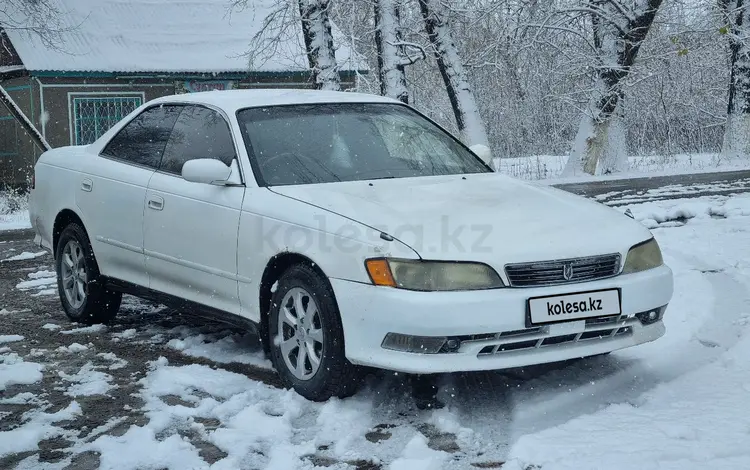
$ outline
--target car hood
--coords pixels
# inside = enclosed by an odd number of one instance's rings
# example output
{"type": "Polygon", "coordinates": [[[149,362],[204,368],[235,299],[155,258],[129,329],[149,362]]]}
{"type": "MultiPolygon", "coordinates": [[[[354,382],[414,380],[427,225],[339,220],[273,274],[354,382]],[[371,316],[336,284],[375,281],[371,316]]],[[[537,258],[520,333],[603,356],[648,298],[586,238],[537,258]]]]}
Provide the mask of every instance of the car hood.
{"type": "Polygon", "coordinates": [[[389,179],[370,181],[344,182],[312,185],[278,186],[269,189],[277,193],[327,210],[386,233],[410,246],[424,259],[467,261],[484,261],[499,268],[508,263],[561,259],[619,252],[624,256],[630,247],[651,237],[651,233],[643,226],[625,215],[603,205],[554,188],[520,181],[503,175],[487,174],[389,179]]]}

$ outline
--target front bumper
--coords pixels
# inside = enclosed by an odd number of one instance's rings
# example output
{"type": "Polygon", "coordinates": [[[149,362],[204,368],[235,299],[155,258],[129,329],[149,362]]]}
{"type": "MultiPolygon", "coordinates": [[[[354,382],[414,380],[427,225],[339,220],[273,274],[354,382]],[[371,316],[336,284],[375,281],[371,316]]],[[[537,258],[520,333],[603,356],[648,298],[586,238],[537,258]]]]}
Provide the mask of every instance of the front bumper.
{"type": "Polygon", "coordinates": [[[662,320],[645,326],[633,315],[666,306],[673,295],[673,273],[666,265],[652,270],[590,282],[538,288],[512,288],[467,292],[416,292],[335,279],[331,281],[338,303],[344,328],[346,355],[351,363],[408,373],[435,373],[505,369],[596,355],[656,340],[666,332],[662,320]],[[622,316],[618,318],[572,322],[529,328],[526,322],[526,300],[531,297],[562,294],[620,287],[621,293],[622,316]],[[419,336],[462,337],[461,345],[456,351],[426,354],[384,349],[381,344],[388,333],[419,336]]]}

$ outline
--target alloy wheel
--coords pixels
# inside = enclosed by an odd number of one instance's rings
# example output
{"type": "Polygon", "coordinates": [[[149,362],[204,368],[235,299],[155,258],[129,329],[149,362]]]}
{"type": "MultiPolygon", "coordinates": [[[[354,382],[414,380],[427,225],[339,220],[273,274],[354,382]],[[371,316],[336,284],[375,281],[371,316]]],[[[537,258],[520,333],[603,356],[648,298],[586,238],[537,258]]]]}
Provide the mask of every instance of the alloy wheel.
{"type": "Polygon", "coordinates": [[[85,260],[85,256],[81,245],[75,240],[69,240],[65,246],[62,253],[61,267],[62,283],[64,293],[68,302],[73,309],[78,309],[83,305],[86,300],[86,284],[88,280],[88,275],[85,260]]]}
{"type": "Polygon", "coordinates": [[[323,354],[323,340],[324,336],[320,313],[317,305],[311,294],[301,287],[294,287],[287,292],[283,298],[278,318],[278,345],[285,364],[294,377],[300,380],[309,380],[314,376],[320,367],[323,354]]]}

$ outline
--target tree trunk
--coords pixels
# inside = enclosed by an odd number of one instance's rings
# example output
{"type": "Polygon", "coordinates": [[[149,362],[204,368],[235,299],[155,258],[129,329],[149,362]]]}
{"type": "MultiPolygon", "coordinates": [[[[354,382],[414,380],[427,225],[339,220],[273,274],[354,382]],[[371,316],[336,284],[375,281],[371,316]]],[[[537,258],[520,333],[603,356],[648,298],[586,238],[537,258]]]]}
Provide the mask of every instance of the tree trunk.
{"type": "Polygon", "coordinates": [[[406,83],[405,66],[407,65],[404,47],[400,45],[402,38],[400,27],[400,0],[376,0],[374,8],[375,24],[376,29],[375,34],[381,94],[401,101],[408,104],[409,100],[409,95],[406,83]]]}
{"type": "Polygon", "coordinates": [[[721,155],[730,158],[750,156],[750,45],[746,39],[750,31],[750,8],[745,0],[721,0],[720,4],[728,20],[727,30],[730,46],[730,78],[727,117],[721,155]]]}
{"type": "Polygon", "coordinates": [[[624,82],[633,66],[641,46],[652,24],[662,0],[637,0],[627,7],[617,0],[589,0],[589,6],[592,11],[592,22],[596,52],[597,74],[593,96],[581,122],[569,159],[563,172],[563,176],[571,176],[583,173],[592,174],[603,174],[627,170],[627,147],[622,122],[612,123],[621,120],[622,101],[624,97],[624,82]]]}
{"type": "Polygon", "coordinates": [[[336,61],[329,15],[329,0],[298,0],[301,17],[303,33],[309,64],[313,74],[313,80],[317,89],[337,91],[341,90],[340,77],[336,61]]]}
{"type": "Polygon", "coordinates": [[[420,9],[425,23],[425,27],[433,47],[434,54],[452,106],[457,125],[463,136],[464,141],[469,145],[484,145],[489,151],[489,143],[485,126],[481,117],[456,46],[453,40],[440,0],[419,0],[420,9]]]}

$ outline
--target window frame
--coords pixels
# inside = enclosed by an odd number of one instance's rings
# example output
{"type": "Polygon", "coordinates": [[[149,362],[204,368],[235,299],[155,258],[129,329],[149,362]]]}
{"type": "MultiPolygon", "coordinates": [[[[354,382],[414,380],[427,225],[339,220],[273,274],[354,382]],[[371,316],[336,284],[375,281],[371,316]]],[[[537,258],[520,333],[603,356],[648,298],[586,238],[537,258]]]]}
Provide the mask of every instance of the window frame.
{"type": "MultiPolygon", "coordinates": [[[[207,109],[214,112],[223,119],[227,127],[234,151],[235,155],[233,160],[236,160],[240,175],[240,180],[243,185],[245,184],[244,176],[240,162],[240,156],[238,144],[228,117],[224,111],[217,107],[201,103],[180,103],[187,107],[192,106],[207,109]]],[[[156,170],[158,173],[182,179],[182,175],[169,171],[163,170],[161,167],[163,160],[164,152],[162,152],[162,157],[156,170]]],[[[174,129],[174,125],[171,132],[170,130],[170,137],[167,142],[167,146],[171,138],[171,133],[174,129]]],[[[175,125],[180,118],[178,115],[175,125]]],[[[180,115],[184,110],[184,108],[180,113],[180,115]]],[[[165,145],[165,152],[167,147],[165,145]]]]}
{"type": "MultiPolygon", "coordinates": [[[[109,91],[97,92],[73,91],[67,93],[67,99],[69,122],[69,137],[70,145],[91,145],[89,144],[80,144],[76,143],[76,128],[75,99],[108,98],[140,98],[140,104],[133,109],[136,110],[146,102],[145,92],[139,91],[109,91]]],[[[123,115],[124,118],[131,113],[123,115]]],[[[99,139],[100,135],[92,143],[99,139]]],[[[112,127],[117,126],[116,122],[112,127]]],[[[105,131],[102,135],[106,133],[105,131]]]]}
{"type": "Polygon", "coordinates": [[[251,169],[252,169],[256,183],[260,187],[270,187],[263,177],[248,133],[240,118],[240,113],[249,109],[266,108],[279,108],[284,107],[307,106],[311,105],[315,106],[346,105],[376,105],[381,104],[404,107],[430,123],[437,129],[466,150],[484,167],[491,173],[496,172],[489,164],[485,162],[458,138],[438,123],[410,105],[403,103],[368,101],[323,101],[312,103],[290,103],[270,105],[254,106],[246,106],[239,108],[235,111],[235,117],[247,154],[251,169]]]}

